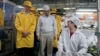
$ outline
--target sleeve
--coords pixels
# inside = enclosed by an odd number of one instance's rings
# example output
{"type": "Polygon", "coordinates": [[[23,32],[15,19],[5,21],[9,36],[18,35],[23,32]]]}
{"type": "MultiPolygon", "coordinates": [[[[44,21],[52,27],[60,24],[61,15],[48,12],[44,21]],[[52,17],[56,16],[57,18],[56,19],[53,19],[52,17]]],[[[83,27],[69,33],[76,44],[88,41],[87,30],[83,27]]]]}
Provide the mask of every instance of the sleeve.
{"type": "Polygon", "coordinates": [[[0,10],[0,26],[3,26],[4,24],[4,15],[2,10],[0,10]]]}
{"type": "Polygon", "coordinates": [[[57,29],[56,20],[53,16],[54,21],[54,25],[53,23],[54,29],[54,34],[57,35],[57,29]]]}
{"type": "Polygon", "coordinates": [[[18,30],[16,31],[23,32],[24,30],[21,25],[18,13],[16,16],[15,23],[15,28],[18,30]]]}
{"type": "Polygon", "coordinates": [[[32,19],[34,20],[33,21],[30,27],[29,32],[32,33],[35,31],[36,25],[36,17],[34,15],[32,19]]]}
{"type": "Polygon", "coordinates": [[[38,37],[40,35],[40,31],[41,23],[41,18],[40,16],[37,23],[37,26],[36,33],[38,37]]]}
{"type": "Polygon", "coordinates": [[[58,42],[58,51],[63,51],[63,44],[64,46],[63,37],[63,31],[60,36],[60,38],[58,42]]]}
{"type": "Polygon", "coordinates": [[[84,36],[83,34],[79,36],[82,37],[79,43],[79,49],[78,53],[87,53],[88,48],[87,41],[85,35],[84,36]]]}

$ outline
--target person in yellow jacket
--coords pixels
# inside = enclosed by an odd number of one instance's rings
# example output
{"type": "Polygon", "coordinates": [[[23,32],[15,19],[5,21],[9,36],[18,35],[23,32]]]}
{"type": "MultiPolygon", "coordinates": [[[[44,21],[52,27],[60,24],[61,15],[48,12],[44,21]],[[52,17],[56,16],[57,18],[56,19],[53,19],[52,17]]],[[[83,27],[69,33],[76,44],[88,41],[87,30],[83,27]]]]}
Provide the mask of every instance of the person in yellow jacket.
{"type": "MultiPolygon", "coordinates": [[[[0,29],[3,25],[4,27],[4,15],[2,9],[0,7],[0,29]]],[[[1,44],[2,44],[0,39],[0,52],[2,47],[1,44]]],[[[2,31],[1,29],[0,31],[2,31]]],[[[0,34],[2,34],[1,32],[0,34]]]]}
{"type": "MultiPolygon", "coordinates": [[[[36,7],[32,7],[31,10],[31,11],[36,18],[33,19],[36,19],[36,26],[37,24],[39,15],[38,17],[38,15],[36,11],[36,7]]],[[[36,35],[36,30],[35,28],[34,37],[35,37],[34,40],[34,48],[36,48],[38,44],[36,43],[38,43],[38,39],[36,35]]],[[[34,53],[34,55],[35,55],[35,54],[34,53]]]]}
{"type": "MultiPolygon", "coordinates": [[[[61,29],[61,16],[57,15],[56,16],[56,11],[51,11],[51,14],[55,17],[56,21],[57,33],[57,37],[53,42],[53,53],[55,54],[57,51],[58,40],[60,35],[61,29]]],[[[54,54],[53,56],[55,56],[54,54]]]]}
{"type": "Polygon", "coordinates": [[[18,56],[33,56],[34,55],[33,53],[34,49],[33,51],[34,43],[34,36],[33,32],[35,31],[36,25],[36,19],[33,19],[36,17],[33,15],[34,14],[30,12],[31,6],[32,8],[32,3],[29,1],[25,1],[24,4],[24,10],[20,12],[16,15],[15,26],[17,30],[17,34],[16,43],[17,52],[18,56]]]}
{"type": "Polygon", "coordinates": [[[51,13],[56,13],[57,11],[58,10],[54,7],[52,8],[51,9],[51,13]]]}
{"type": "Polygon", "coordinates": [[[31,10],[31,11],[34,15],[36,18],[36,23],[38,21],[38,17],[39,17],[36,11],[36,7],[32,7],[31,10]]]}
{"type": "Polygon", "coordinates": [[[4,24],[4,15],[2,9],[0,7],[0,26],[1,28],[4,24]]]}

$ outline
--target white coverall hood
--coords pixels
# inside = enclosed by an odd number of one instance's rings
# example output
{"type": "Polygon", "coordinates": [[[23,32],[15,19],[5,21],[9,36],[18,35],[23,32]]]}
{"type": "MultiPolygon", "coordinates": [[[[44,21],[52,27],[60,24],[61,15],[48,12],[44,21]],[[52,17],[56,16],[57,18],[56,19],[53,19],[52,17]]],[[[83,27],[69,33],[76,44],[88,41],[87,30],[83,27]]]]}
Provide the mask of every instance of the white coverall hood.
{"type": "Polygon", "coordinates": [[[78,17],[74,16],[70,18],[69,17],[68,21],[72,21],[77,27],[81,25],[80,20],[79,21],[78,17]]]}

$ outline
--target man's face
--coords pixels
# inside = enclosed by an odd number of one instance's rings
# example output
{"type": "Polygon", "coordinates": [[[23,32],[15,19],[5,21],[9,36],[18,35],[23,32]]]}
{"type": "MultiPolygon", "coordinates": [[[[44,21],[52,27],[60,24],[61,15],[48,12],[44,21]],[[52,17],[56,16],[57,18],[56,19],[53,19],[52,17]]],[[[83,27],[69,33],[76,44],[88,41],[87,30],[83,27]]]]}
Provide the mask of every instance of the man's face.
{"type": "Polygon", "coordinates": [[[50,11],[44,11],[45,16],[46,15],[49,15],[50,13],[50,11]]]}
{"type": "Polygon", "coordinates": [[[31,7],[27,6],[24,6],[25,10],[25,11],[29,11],[31,7]]]}

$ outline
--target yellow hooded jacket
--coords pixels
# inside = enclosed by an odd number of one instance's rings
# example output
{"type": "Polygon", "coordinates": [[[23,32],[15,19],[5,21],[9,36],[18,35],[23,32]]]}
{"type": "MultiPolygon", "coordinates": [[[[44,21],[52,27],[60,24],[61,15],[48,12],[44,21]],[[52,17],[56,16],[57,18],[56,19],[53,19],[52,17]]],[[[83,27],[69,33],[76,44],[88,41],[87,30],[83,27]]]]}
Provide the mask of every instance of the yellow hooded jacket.
{"type": "Polygon", "coordinates": [[[33,34],[35,30],[36,26],[36,20],[34,15],[30,12],[29,14],[25,14],[25,12],[23,11],[21,12],[20,12],[16,15],[15,26],[17,30],[17,36],[16,40],[17,38],[16,43],[16,48],[21,48],[25,47],[30,48],[34,47],[34,34],[33,34]],[[22,37],[22,32],[24,31],[28,31],[30,33],[29,36],[28,36],[25,38],[22,37]]]}
{"type": "Polygon", "coordinates": [[[57,37],[53,42],[53,47],[57,48],[58,43],[58,39],[60,35],[61,29],[61,17],[62,16],[56,15],[56,19],[57,31],[57,37]]]}
{"type": "Polygon", "coordinates": [[[36,13],[31,12],[34,14],[35,18],[36,16],[36,24],[38,20],[39,15],[38,17],[38,15],[37,12],[36,11],[36,7],[32,7],[31,10],[34,11],[35,11],[36,13]]]}

